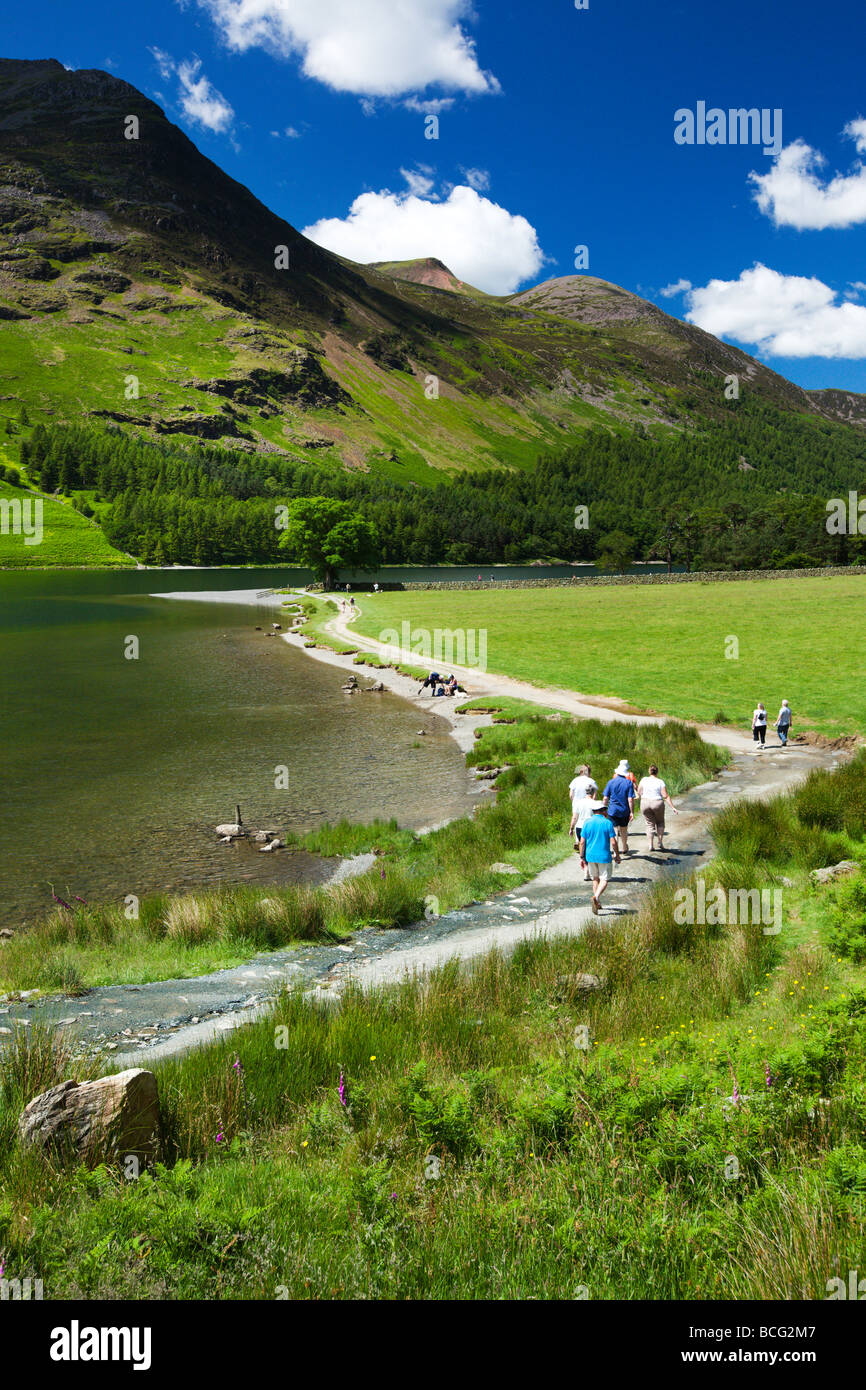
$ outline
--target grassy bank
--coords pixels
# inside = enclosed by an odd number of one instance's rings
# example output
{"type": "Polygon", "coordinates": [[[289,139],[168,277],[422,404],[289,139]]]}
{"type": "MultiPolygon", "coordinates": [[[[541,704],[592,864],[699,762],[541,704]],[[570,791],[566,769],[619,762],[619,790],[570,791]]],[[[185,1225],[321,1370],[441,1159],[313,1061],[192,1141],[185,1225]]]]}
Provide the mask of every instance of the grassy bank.
{"type": "Polygon", "coordinates": [[[570,689],[589,695],[624,698],[635,706],[682,718],[715,721],[719,712],[748,730],[754,705],[762,698],[774,719],[783,697],[789,699],[795,712],[795,728],[809,727],[834,736],[866,729],[866,693],[859,678],[857,654],[866,640],[866,589],[862,578],[816,577],[730,583],[721,582],[664,587],[638,586],[599,588],[408,592],[362,597],[358,631],[375,638],[406,621],[432,635],[437,629],[487,631],[487,669],[534,683],[570,689]]]}
{"type": "Polygon", "coordinates": [[[783,930],[677,923],[673,887],[660,884],[636,918],[592,926],[581,938],[522,945],[508,961],[494,952],[462,972],[455,966],[374,995],[348,994],[337,1013],[292,995],[234,1039],[157,1068],[166,1131],[163,1163],[134,1183],[109,1169],[68,1171],[32,1159],[18,1149],[13,1120],[26,1099],[73,1068],[39,1033],[19,1040],[0,1068],[0,1252],[8,1277],[42,1277],[49,1297],[299,1298],[824,1299],[829,1279],[864,1267],[866,1182],[866,918],[862,872],[831,888],[810,886],[809,867],[843,855],[866,864],[866,757],[848,768],[813,775],[800,791],[761,808],[741,802],[719,820],[719,860],[705,871],[709,883],[783,886],[783,930]],[[595,973],[603,988],[585,993],[579,975],[595,973]]]}
{"type": "Polygon", "coordinates": [[[132,983],[199,974],[239,963],[258,952],[305,941],[338,939],[370,925],[390,926],[422,920],[428,900],[435,897],[440,913],[488,895],[521,880],[492,871],[491,865],[508,859],[527,878],[569,853],[567,787],[577,763],[590,761],[604,777],[625,754],[640,771],[653,761],[663,768],[673,793],[706,780],[724,764],[725,756],[683,725],[670,723],[658,728],[553,718],[534,712],[513,714],[515,722],[484,729],[468,757],[469,765],[487,768],[509,766],[497,779],[497,799],[480,806],[473,818],[460,820],[422,837],[399,829],[394,822],[352,826],[347,823],[290,839],[291,844],[325,855],[378,851],[377,866],[357,878],[324,889],[234,887],[179,896],[142,899],[137,920],[129,921],[122,906],[59,908],[45,922],[0,944],[0,991],[35,988],[76,991],[95,984],[132,983]]]}

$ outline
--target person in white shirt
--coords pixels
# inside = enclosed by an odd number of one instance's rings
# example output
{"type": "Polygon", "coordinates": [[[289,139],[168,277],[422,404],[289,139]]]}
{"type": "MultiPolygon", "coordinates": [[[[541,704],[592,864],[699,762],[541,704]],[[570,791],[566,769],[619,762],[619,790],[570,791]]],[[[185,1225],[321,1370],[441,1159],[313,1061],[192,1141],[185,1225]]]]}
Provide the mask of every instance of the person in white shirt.
{"type": "Polygon", "coordinates": [[[764,749],[767,726],[767,713],[764,704],[759,701],[756,708],[753,712],[752,725],[753,739],[758,745],[756,752],[759,753],[764,749]]]}
{"type": "Polygon", "coordinates": [[[647,843],[649,852],[653,852],[655,848],[654,839],[658,838],[658,848],[661,852],[664,848],[663,839],[665,827],[665,800],[670,805],[675,814],[679,814],[671,799],[665,783],[658,775],[658,766],[650,765],[648,775],[641,779],[637,789],[642,814],[646,825],[647,843]]]}
{"type": "MultiPolygon", "coordinates": [[[[598,796],[598,787],[590,772],[590,767],[584,764],[576,767],[576,775],[569,785],[569,796],[572,812],[569,833],[573,835],[575,852],[579,852],[579,848],[582,829],[592,812],[589,802],[598,796]]],[[[588,869],[584,869],[583,879],[588,882],[590,875],[588,869]]]]}

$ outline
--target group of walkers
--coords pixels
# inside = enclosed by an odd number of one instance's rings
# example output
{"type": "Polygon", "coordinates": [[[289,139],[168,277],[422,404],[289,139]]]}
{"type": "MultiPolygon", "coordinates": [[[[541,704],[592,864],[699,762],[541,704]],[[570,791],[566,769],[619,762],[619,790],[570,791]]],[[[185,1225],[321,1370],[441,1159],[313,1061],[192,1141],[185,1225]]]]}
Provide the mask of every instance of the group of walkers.
{"type": "Polygon", "coordinates": [[[647,774],[638,781],[627,760],[622,759],[600,795],[588,764],[579,765],[568,789],[572,813],[569,833],[574,836],[574,847],[579,856],[584,880],[593,882],[592,910],[595,915],[600,912],[600,901],[611,876],[613,863],[620,864],[622,857],[629,854],[628,829],[634,818],[636,801],[644,818],[649,852],[664,851],[665,802],[678,814],[656,764],[650,764],[647,774]]]}
{"type": "MultiPolygon", "coordinates": [[[[764,749],[768,722],[766,707],[759,701],[752,717],[752,728],[753,740],[758,746],[756,752],[760,752],[764,749]]],[[[784,748],[787,744],[792,722],[792,713],[788,700],[783,699],[775,727],[778,734],[780,746],[784,748]]]]}

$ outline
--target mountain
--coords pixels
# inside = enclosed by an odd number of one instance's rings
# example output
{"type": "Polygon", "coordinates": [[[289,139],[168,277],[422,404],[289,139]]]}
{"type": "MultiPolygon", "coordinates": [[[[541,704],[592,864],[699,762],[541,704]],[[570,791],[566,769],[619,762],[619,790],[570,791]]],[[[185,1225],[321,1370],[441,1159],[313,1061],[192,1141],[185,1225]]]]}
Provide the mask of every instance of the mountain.
{"type": "Polygon", "coordinates": [[[724,378],[737,374],[743,395],[772,409],[859,429],[866,423],[866,399],[843,392],[805,392],[747,355],[616,286],[589,276],[559,277],[510,297],[493,298],[463,283],[437,258],[361,266],[318,248],[200,153],[159,107],[123,80],[101,71],[70,72],[54,59],[0,61],[0,421],[27,406],[31,422],[101,420],[124,424],[147,435],[218,441],[229,449],[324,461],[416,484],[465,470],[529,465],[594,426],[664,435],[725,417],[724,378]]]}

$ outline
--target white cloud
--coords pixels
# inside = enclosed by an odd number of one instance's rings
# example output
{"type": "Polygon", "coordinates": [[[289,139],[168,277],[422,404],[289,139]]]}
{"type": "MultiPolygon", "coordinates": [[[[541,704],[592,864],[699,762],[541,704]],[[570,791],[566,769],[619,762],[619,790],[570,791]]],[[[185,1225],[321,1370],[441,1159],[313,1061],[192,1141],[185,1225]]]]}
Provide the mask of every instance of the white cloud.
{"type": "Polygon", "coordinates": [[[407,183],[409,194],[421,198],[429,197],[433,201],[438,201],[438,197],[434,192],[434,171],[430,166],[420,165],[414,170],[401,169],[400,171],[407,183]]]}
{"type": "Polygon", "coordinates": [[[418,196],[411,186],[408,192],[394,193],[387,190],[359,194],[345,218],[323,219],[304,230],[304,234],[322,246],[359,263],[388,260],[402,260],[430,256],[440,259],[461,279],[494,295],[512,294],[522,282],[538,273],[545,260],[535,230],[523,216],[515,215],[462,184],[450,189],[446,198],[435,201],[418,196]]]}
{"type": "MultiPolygon", "coordinates": [[[[822,180],[819,172],[826,163],[824,156],[803,141],[799,140],[780,151],[767,175],[752,173],[748,176],[755,189],[754,196],[761,211],[770,217],[777,226],[790,226],[800,229],[845,228],[866,221],[866,161],[856,159],[849,174],[836,174],[828,181],[822,180]]],[[[859,118],[846,124],[844,134],[854,140],[858,155],[866,155],[866,120],[859,118]]]]}
{"type": "Polygon", "coordinates": [[[670,298],[677,296],[691,290],[692,286],[691,282],[686,279],[682,278],[676,281],[659,290],[659,294],[663,297],[670,298]]]}
{"type": "Polygon", "coordinates": [[[425,115],[438,114],[451,108],[455,103],[455,98],[442,98],[420,99],[414,95],[406,98],[403,104],[405,108],[425,115]]]}
{"type": "Polygon", "coordinates": [[[201,62],[197,57],[176,63],[171,55],[156,47],[151,47],[150,51],[159,68],[161,78],[167,80],[173,76],[178,78],[177,99],[184,116],[193,123],[214,133],[230,132],[234,122],[235,113],[231,105],[204,75],[200,76],[201,62]]]}
{"type": "Polygon", "coordinates": [[[477,192],[486,192],[490,186],[490,175],[488,171],[478,168],[464,168],[462,171],[466,180],[467,184],[477,192]]]}
{"type": "Polygon", "coordinates": [[[180,87],[180,99],[181,109],[190,121],[215,133],[221,133],[230,129],[234,120],[234,109],[204,75],[199,76],[201,64],[199,59],[181,62],[177,70],[180,87]]]}
{"type": "Polygon", "coordinates": [[[299,56],[304,74],[337,90],[370,96],[396,96],[421,91],[433,84],[473,95],[500,90],[495,77],[479,69],[473,42],[459,22],[472,14],[468,0],[198,0],[199,5],[209,13],[230,48],[242,52],[257,46],[282,57],[299,56]]]}
{"type": "Polygon", "coordinates": [[[834,290],[816,278],[784,275],[758,263],[734,281],[711,280],[707,285],[690,291],[687,320],[716,335],[755,345],[766,354],[783,357],[866,358],[866,307],[849,302],[839,303],[834,290]]]}

